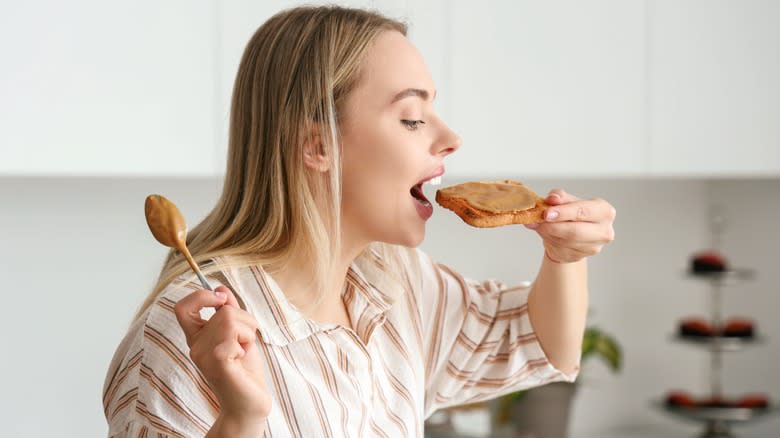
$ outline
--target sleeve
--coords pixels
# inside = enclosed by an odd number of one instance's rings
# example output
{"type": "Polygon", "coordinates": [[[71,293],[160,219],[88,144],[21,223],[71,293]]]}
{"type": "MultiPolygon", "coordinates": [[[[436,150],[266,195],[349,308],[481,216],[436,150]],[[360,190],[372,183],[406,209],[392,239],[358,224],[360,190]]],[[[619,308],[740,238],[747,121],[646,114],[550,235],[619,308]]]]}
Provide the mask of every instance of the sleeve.
{"type": "Polygon", "coordinates": [[[468,279],[444,265],[435,263],[426,253],[418,252],[420,289],[418,298],[423,324],[423,340],[426,357],[426,379],[425,412],[426,417],[441,408],[486,400],[508,393],[558,381],[574,382],[579,370],[566,374],[552,366],[537,339],[529,319],[527,302],[530,289],[530,282],[516,287],[506,287],[496,280],[478,283],[468,279]]]}
{"type": "Polygon", "coordinates": [[[131,328],[117,350],[110,366],[104,386],[103,400],[105,413],[109,428],[108,437],[123,437],[159,436],[168,437],[201,437],[206,434],[218,415],[219,405],[216,397],[200,372],[191,360],[185,336],[178,323],[173,310],[177,301],[200,286],[189,287],[180,285],[171,291],[166,290],[131,328]]]}

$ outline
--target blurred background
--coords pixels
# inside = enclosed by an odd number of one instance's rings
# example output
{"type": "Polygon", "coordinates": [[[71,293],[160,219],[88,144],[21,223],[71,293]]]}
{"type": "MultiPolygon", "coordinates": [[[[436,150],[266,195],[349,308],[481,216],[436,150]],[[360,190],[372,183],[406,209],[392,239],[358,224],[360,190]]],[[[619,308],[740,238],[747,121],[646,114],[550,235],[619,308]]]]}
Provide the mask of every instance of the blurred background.
{"type": "MultiPolygon", "coordinates": [[[[724,317],[742,317],[753,321],[762,342],[723,356],[722,383],[726,395],[759,393],[780,401],[780,330],[778,281],[780,254],[780,1],[769,0],[605,0],[534,1],[354,0],[339,4],[377,9],[410,24],[410,38],[424,54],[438,89],[437,110],[465,142],[449,160],[443,184],[508,177],[522,180],[541,195],[558,186],[580,197],[604,197],[617,208],[616,241],[591,260],[589,324],[610,334],[622,350],[623,367],[617,374],[596,359],[586,361],[566,419],[549,410],[551,419],[569,422],[569,437],[698,437],[704,424],[665,413],[662,402],[671,389],[707,396],[712,378],[710,352],[673,340],[681,318],[708,317],[713,301],[710,284],[686,276],[692,254],[716,246],[731,266],[753,270],[753,279],[724,287],[721,302],[724,317]],[[713,241],[712,223],[716,223],[719,237],[713,241]]],[[[0,35],[0,267],[6,311],[0,321],[2,341],[0,416],[7,437],[104,437],[107,429],[101,406],[102,386],[108,364],[134,313],[153,284],[166,251],[148,233],[141,208],[146,195],[160,192],[176,202],[192,225],[209,211],[220,191],[226,151],[228,111],[232,85],[240,55],[251,34],[271,15],[299,1],[56,1],[2,1],[0,35]]],[[[477,231],[449,212],[438,209],[431,220],[423,249],[473,279],[497,278],[510,283],[534,279],[542,254],[539,238],[521,226],[477,231]]],[[[780,417],[771,410],[757,421],[734,425],[739,437],[780,437],[780,417]]],[[[461,432],[483,437],[491,434],[485,416],[471,411],[453,414],[461,432]]]]}

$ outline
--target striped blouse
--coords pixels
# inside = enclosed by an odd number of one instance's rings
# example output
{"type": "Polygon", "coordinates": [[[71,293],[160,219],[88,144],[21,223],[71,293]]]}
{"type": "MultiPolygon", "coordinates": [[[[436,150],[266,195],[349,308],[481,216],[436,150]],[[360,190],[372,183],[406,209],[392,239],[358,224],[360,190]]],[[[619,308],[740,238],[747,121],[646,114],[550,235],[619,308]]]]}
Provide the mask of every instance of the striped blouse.
{"type": "MultiPolygon", "coordinates": [[[[479,283],[468,280],[446,266],[433,262],[426,254],[416,250],[404,258],[404,267],[419,277],[418,281],[407,280],[406,292],[392,295],[376,286],[355,263],[349,270],[343,295],[353,328],[311,321],[290,304],[274,280],[259,267],[225,268],[214,275],[217,284],[224,284],[236,293],[242,306],[259,321],[258,344],[264,360],[266,385],[274,401],[264,437],[422,437],[424,420],[440,408],[485,400],[505,393],[557,381],[574,381],[577,372],[567,375],[550,365],[529,323],[527,301],[530,285],[507,288],[495,280],[479,283]]],[[[105,381],[103,403],[111,437],[161,436],[196,437],[205,435],[219,413],[219,405],[210,387],[189,357],[187,342],[172,310],[176,302],[201,286],[191,280],[172,283],[131,327],[114,355],[105,381]]]]}

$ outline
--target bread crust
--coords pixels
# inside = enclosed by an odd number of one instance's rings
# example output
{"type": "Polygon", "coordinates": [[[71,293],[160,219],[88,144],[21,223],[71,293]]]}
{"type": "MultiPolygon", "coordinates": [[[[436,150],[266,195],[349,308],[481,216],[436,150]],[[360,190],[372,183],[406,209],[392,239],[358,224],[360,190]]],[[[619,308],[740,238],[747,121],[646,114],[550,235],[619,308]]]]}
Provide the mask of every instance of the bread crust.
{"type": "MultiPolygon", "coordinates": [[[[447,194],[441,190],[437,190],[435,200],[439,205],[452,211],[460,217],[466,223],[475,227],[484,228],[498,227],[513,224],[531,224],[544,222],[543,216],[545,211],[548,207],[543,198],[541,198],[529,189],[528,190],[536,199],[535,206],[525,210],[515,210],[497,213],[480,209],[474,206],[465,198],[454,196],[447,194]]],[[[499,183],[523,185],[519,181],[507,180],[502,181],[492,181],[480,182],[484,184],[499,183]]]]}

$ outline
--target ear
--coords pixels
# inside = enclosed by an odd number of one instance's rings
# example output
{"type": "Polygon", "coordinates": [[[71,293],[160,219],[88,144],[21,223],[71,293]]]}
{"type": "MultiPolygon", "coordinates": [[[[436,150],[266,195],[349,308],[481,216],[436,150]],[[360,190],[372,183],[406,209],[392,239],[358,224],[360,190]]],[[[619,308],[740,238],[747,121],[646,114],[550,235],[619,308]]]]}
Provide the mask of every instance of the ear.
{"type": "Polygon", "coordinates": [[[324,144],[322,143],[321,136],[317,125],[313,125],[310,129],[303,146],[304,162],[309,169],[324,173],[330,169],[330,160],[325,151],[324,144]]]}

